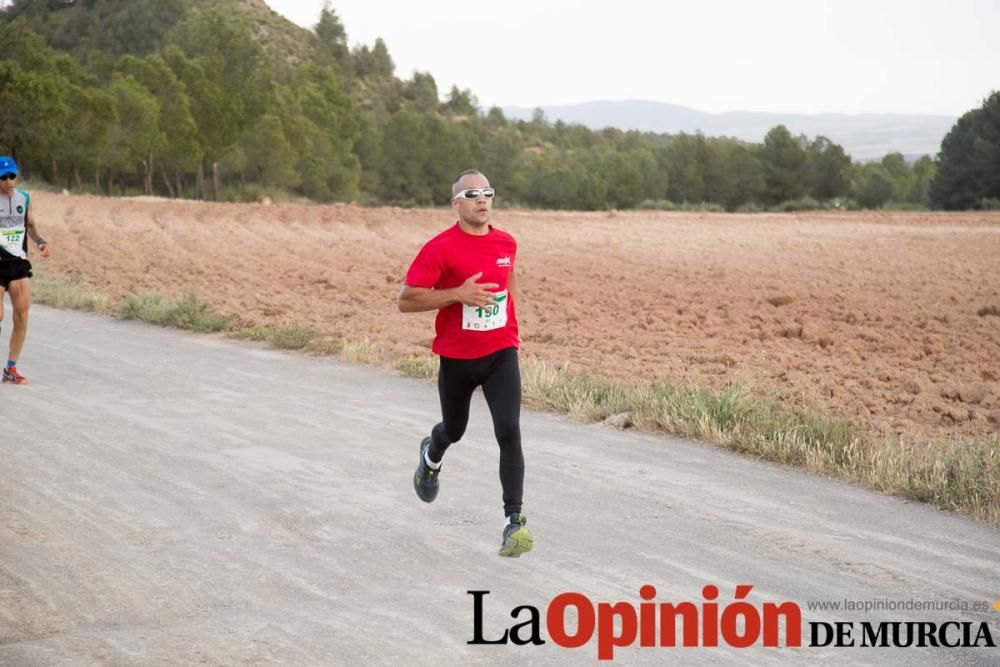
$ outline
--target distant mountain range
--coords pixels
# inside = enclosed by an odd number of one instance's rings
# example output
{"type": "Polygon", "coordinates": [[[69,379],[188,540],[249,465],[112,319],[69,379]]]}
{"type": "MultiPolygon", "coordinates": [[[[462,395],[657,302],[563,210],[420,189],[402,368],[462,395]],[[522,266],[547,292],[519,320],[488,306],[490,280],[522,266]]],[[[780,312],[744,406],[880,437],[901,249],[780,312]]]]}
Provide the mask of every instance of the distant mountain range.
{"type": "MultiPolygon", "coordinates": [[[[682,106],[652,101],[625,100],[621,101],[595,101],[572,105],[541,107],[547,120],[581,124],[594,129],[609,127],[669,134],[701,132],[707,136],[727,136],[750,142],[761,143],[768,130],[782,123],[794,134],[804,134],[811,138],[821,135],[840,145],[857,161],[879,159],[888,153],[898,151],[911,160],[923,155],[936,156],[940,149],[941,141],[958,118],[952,116],[897,114],[819,114],[815,115],[768,113],[736,111],[714,114],[682,106]]],[[[502,110],[507,118],[531,120],[534,108],[506,107],[502,110]]]]}

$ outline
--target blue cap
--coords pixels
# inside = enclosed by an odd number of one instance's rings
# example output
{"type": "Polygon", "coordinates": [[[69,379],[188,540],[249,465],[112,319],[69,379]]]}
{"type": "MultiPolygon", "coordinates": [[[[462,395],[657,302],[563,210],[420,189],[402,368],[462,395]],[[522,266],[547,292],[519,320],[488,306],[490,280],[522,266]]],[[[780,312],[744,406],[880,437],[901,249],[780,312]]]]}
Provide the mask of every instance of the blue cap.
{"type": "Polygon", "coordinates": [[[14,159],[8,156],[0,156],[0,175],[4,175],[12,173],[17,176],[20,172],[14,159]]]}

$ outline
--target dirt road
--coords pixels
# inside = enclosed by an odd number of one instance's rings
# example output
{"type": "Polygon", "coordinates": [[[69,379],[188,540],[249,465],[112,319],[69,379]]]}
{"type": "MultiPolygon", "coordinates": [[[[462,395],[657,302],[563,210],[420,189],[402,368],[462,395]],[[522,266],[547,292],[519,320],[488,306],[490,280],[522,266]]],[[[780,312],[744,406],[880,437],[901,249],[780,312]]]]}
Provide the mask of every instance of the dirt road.
{"type": "MultiPolygon", "coordinates": [[[[718,585],[720,608],[732,601],[737,584],[751,584],[750,603],[794,601],[802,607],[803,623],[866,620],[985,621],[1000,641],[998,611],[809,611],[809,601],[956,600],[980,604],[1000,599],[1000,532],[966,519],[797,471],[775,468],[700,444],[578,424],[552,415],[526,414],[522,420],[527,463],[526,511],[537,538],[537,550],[516,561],[496,557],[501,523],[496,453],[484,405],[477,399],[468,436],[449,453],[437,503],[421,505],[410,486],[418,440],[431,424],[438,403],[432,385],[334,361],[285,354],[246,344],[94,316],[36,308],[22,367],[32,385],[0,388],[0,665],[290,665],[591,664],[597,659],[596,639],[581,647],[468,645],[474,633],[472,590],[490,590],[484,601],[483,635],[494,639],[510,626],[513,607],[530,604],[540,610],[545,640],[545,609],[556,594],[577,591],[596,601],[639,601],[640,586],[655,585],[658,601],[703,603],[702,586],[718,585]]],[[[754,648],[683,649],[684,664],[795,664],[996,665],[997,649],[754,648]]],[[[620,664],[663,664],[682,650],[632,647],[616,650],[620,664]]]]}

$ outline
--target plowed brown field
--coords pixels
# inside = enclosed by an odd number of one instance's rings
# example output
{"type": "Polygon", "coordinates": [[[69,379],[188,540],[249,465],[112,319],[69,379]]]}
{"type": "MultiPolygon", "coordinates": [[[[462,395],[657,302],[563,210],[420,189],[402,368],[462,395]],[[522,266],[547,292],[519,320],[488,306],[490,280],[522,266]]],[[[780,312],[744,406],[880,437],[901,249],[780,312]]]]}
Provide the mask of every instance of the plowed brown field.
{"type": "MultiPolygon", "coordinates": [[[[810,404],[875,428],[917,438],[995,433],[1000,421],[1000,213],[884,213],[718,214],[640,212],[585,213],[506,210],[495,209],[493,224],[514,234],[521,245],[516,265],[521,279],[520,317],[526,355],[621,379],[692,381],[717,389],[733,381],[748,383],[752,392],[797,405],[810,404]]],[[[98,291],[116,297],[149,290],[176,297],[192,292],[222,312],[263,324],[303,323],[344,339],[372,339],[384,348],[387,360],[427,352],[433,331],[433,314],[402,315],[393,303],[409,261],[425,240],[454,221],[450,210],[368,209],[350,206],[248,205],[109,199],[37,193],[33,200],[40,229],[52,244],[53,256],[45,268],[50,274],[77,275],[98,291]]]]}

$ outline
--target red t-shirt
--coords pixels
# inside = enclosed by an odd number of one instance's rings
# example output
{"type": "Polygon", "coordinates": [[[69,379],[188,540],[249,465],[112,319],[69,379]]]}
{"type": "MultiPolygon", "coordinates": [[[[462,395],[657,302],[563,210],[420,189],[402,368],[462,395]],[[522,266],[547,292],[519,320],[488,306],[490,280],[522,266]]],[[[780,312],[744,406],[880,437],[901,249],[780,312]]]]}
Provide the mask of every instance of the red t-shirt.
{"type": "Polygon", "coordinates": [[[460,286],[470,277],[482,271],[477,283],[496,283],[500,286],[494,290],[498,294],[499,304],[492,309],[480,309],[457,303],[439,309],[435,322],[436,334],[432,348],[433,353],[449,358],[470,359],[483,357],[505,348],[519,346],[518,328],[514,299],[507,297],[508,279],[513,270],[517,247],[516,240],[510,235],[490,225],[488,234],[478,236],[467,233],[456,223],[427,242],[413,261],[406,275],[405,284],[414,287],[438,289],[450,289],[460,286]]]}

